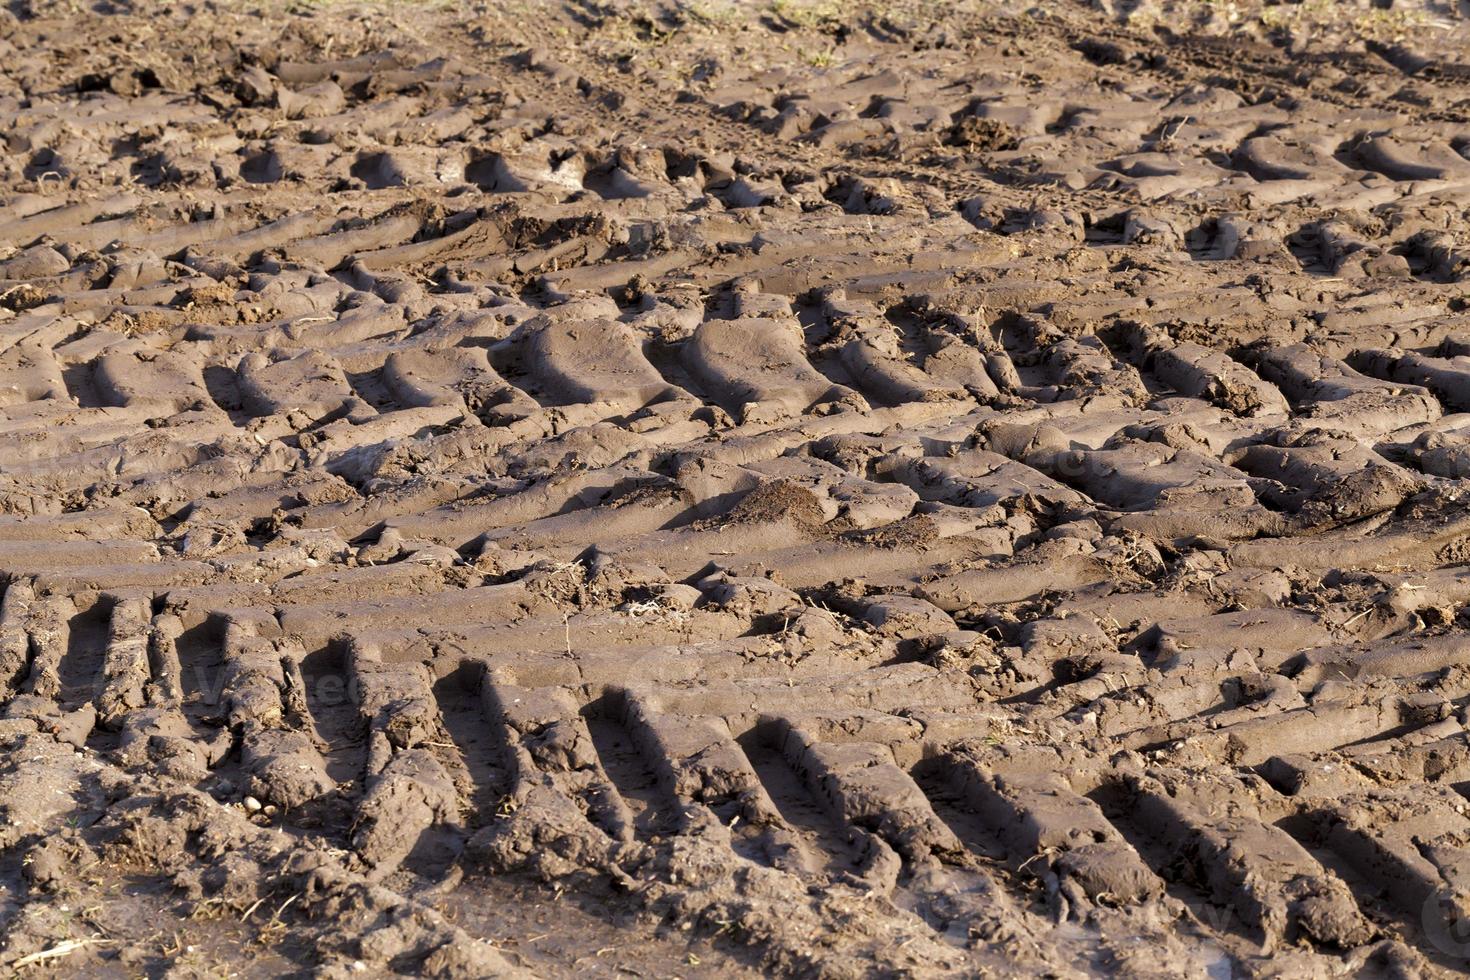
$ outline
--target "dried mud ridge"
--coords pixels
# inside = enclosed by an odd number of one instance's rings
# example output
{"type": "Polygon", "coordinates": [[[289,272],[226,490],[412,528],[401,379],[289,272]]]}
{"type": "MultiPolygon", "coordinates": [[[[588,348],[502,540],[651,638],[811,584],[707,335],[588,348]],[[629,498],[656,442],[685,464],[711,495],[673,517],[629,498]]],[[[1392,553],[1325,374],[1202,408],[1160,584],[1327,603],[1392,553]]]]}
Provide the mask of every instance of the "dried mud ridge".
{"type": "Polygon", "coordinates": [[[1331,31],[1303,40],[1133,26],[1092,12],[800,15],[800,8],[493,7],[78,13],[37,3],[0,16],[5,201],[0,264],[0,964],[81,975],[354,974],[670,973],[1414,976],[1464,972],[1470,888],[1465,602],[1470,598],[1470,323],[1466,320],[1467,84],[1461,28],[1391,45],[1331,31]]]}

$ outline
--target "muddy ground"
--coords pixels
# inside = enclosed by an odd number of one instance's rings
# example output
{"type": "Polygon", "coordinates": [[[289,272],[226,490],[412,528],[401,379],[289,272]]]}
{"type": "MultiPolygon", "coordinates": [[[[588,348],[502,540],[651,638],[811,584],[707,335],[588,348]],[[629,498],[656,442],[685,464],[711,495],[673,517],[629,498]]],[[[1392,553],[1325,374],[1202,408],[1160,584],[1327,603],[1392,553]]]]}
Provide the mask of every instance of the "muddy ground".
{"type": "Polygon", "coordinates": [[[0,963],[23,976],[1137,976],[1450,976],[1470,971],[1470,568],[1470,232],[1470,31],[1455,4],[823,3],[68,3],[16,0],[0,16],[0,963]]]}

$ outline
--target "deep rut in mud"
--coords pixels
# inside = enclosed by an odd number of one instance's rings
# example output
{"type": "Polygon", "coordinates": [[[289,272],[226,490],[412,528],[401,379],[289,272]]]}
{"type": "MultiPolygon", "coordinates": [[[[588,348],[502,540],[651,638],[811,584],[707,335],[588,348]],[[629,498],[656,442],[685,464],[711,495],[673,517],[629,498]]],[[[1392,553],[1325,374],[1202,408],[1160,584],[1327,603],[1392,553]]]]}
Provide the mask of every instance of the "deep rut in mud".
{"type": "Polygon", "coordinates": [[[1466,972],[1470,546],[1470,325],[1466,325],[1470,72],[1459,15],[1438,5],[1070,4],[575,4],[71,5],[32,0],[0,11],[0,433],[0,964],[72,975],[822,975],[1433,976],[1466,972]]]}

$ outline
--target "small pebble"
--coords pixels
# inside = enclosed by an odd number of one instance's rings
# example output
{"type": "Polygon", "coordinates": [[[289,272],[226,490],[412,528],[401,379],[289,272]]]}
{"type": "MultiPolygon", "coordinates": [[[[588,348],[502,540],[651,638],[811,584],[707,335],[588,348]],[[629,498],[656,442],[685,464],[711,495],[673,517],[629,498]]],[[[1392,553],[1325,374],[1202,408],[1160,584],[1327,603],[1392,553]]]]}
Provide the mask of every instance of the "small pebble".
{"type": "Polygon", "coordinates": [[[244,808],[248,811],[254,813],[262,810],[262,805],[260,801],[253,796],[247,796],[243,801],[244,808]]]}

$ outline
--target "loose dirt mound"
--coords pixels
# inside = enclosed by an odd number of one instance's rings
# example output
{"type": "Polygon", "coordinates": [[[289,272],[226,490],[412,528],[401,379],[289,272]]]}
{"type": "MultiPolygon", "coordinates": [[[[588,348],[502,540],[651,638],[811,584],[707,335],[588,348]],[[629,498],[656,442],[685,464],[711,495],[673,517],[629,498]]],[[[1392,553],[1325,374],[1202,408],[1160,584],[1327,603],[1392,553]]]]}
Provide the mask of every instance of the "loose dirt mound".
{"type": "Polygon", "coordinates": [[[1470,327],[1465,319],[1470,161],[1468,31],[1440,6],[1044,5],[622,3],[240,7],[104,3],[90,11],[34,0],[0,13],[0,182],[0,963],[13,970],[86,975],[872,975],[1407,976],[1462,973],[1470,963],[1466,601],[1470,599],[1470,327]]]}

